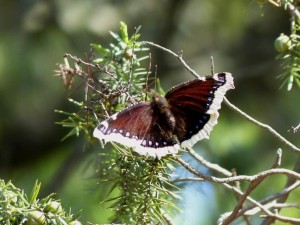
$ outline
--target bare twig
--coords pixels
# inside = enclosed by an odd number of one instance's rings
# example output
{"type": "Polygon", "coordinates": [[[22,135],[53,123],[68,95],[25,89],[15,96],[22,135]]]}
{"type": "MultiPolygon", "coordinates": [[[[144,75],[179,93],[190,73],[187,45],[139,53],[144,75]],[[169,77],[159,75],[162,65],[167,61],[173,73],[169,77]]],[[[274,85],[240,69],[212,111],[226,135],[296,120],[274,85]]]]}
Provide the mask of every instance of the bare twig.
{"type": "MultiPolygon", "coordinates": [[[[95,68],[100,69],[98,70],[112,77],[118,84],[121,88],[123,94],[124,93],[128,98],[131,102],[131,103],[135,103],[135,101],[131,96],[128,91],[128,87],[127,86],[125,87],[119,80],[114,73],[113,73],[106,67],[101,67],[97,64],[93,64],[93,63],[86,62],[79,58],[70,54],[66,53],[65,56],[65,57],[69,57],[74,60],[78,63],[95,68]]],[[[80,75],[79,73],[78,75],[80,75]]],[[[89,87],[91,87],[90,85],[89,87]]],[[[93,90],[95,90],[94,88],[93,90]]]]}
{"type": "Polygon", "coordinates": [[[280,0],[277,0],[277,2],[273,0],[268,0],[268,2],[269,2],[275,6],[278,7],[282,6],[281,5],[281,4],[280,0]]]}
{"type": "MultiPolygon", "coordinates": [[[[277,219],[284,222],[288,221],[293,224],[297,223],[297,219],[280,216],[271,212],[265,208],[262,204],[256,201],[249,196],[252,191],[267,177],[274,174],[286,174],[289,178],[296,179],[300,180],[300,174],[290,170],[281,168],[274,168],[264,171],[252,176],[245,176],[245,175],[226,178],[219,178],[205,175],[199,172],[190,166],[190,165],[180,158],[174,155],[175,160],[187,169],[188,171],[197,176],[197,178],[189,178],[190,181],[201,181],[205,180],[217,183],[222,183],[224,186],[233,190],[237,193],[241,195],[240,199],[234,210],[229,214],[228,212],[225,219],[224,215],[221,219],[222,222],[220,224],[224,225],[228,224],[238,217],[243,214],[239,213],[244,203],[247,199],[253,203],[263,211],[270,218],[277,219]],[[232,186],[226,183],[236,182],[234,181],[246,181],[250,182],[250,183],[247,189],[244,193],[237,188],[232,186]]],[[[273,163],[272,167],[275,165],[277,165],[281,155],[281,151],[278,151],[276,159],[277,163],[273,163]]],[[[185,177],[185,182],[187,179],[185,177]]],[[[179,180],[175,180],[178,182],[179,180]]]]}
{"type": "Polygon", "coordinates": [[[283,151],[279,148],[276,153],[276,157],[274,162],[271,167],[272,168],[276,168],[280,166],[281,164],[282,152],[283,151]]]}
{"type": "Polygon", "coordinates": [[[267,218],[272,218],[274,220],[278,220],[286,223],[299,225],[300,223],[300,219],[290,217],[282,216],[278,214],[270,213],[271,214],[263,215],[260,217],[267,218]]]}
{"type": "Polygon", "coordinates": [[[200,178],[216,183],[228,183],[238,181],[242,181],[253,182],[271,175],[278,174],[286,175],[295,179],[300,180],[300,174],[294,171],[283,168],[276,168],[263,171],[255,175],[241,175],[233,177],[224,178],[220,178],[212,176],[205,175],[199,172],[193,168],[186,162],[180,158],[176,156],[174,156],[175,161],[176,161],[180,164],[190,172],[200,178]]]}
{"type": "Polygon", "coordinates": [[[297,132],[300,127],[300,122],[296,127],[292,126],[291,129],[287,130],[290,132],[291,130],[293,133],[297,133],[297,132]]]}
{"type": "Polygon", "coordinates": [[[211,76],[215,75],[214,74],[214,59],[212,55],[211,57],[211,76]]]}
{"type": "Polygon", "coordinates": [[[145,91],[146,89],[145,94],[145,100],[146,102],[147,98],[149,90],[149,78],[151,71],[151,53],[149,53],[149,64],[147,70],[145,85],[145,91]]]}
{"type": "MultiPolygon", "coordinates": [[[[244,203],[248,198],[250,194],[264,179],[264,177],[258,177],[258,178],[252,181],[249,185],[246,191],[241,195],[239,200],[235,207],[235,208],[231,213],[222,223],[222,225],[226,225],[231,223],[236,217],[239,211],[242,207],[244,203]]],[[[259,206],[262,210],[268,214],[264,207],[260,207],[263,205],[259,205],[259,206]]]]}
{"type": "MultiPolygon", "coordinates": [[[[265,178],[265,176],[259,176],[259,174],[257,174],[255,179],[250,183],[247,189],[240,198],[235,208],[229,216],[223,221],[222,225],[226,225],[233,221],[236,217],[237,217],[238,213],[243,206],[244,203],[250,194],[265,178]]],[[[275,161],[271,167],[271,168],[275,168],[279,166],[277,165],[280,165],[281,157],[281,151],[280,148],[277,152],[275,161]]]]}
{"type": "MultiPolygon", "coordinates": [[[[287,199],[289,195],[290,192],[287,192],[287,193],[281,196],[280,197],[277,202],[280,203],[284,203],[287,199]]],[[[293,172],[298,172],[299,174],[300,170],[300,157],[298,157],[293,170],[295,171],[293,172]]],[[[285,187],[289,187],[290,186],[297,181],[296,180],[294,177],[288,177],[287,183],[286,183],[285,187]]],[[[271,218],[267,218],[262,224],[263,225],[268,225],[273,223],[276,218],[274,217],[269,217],[271,218]]]]}
{"type": "Polygon", "coordinates": [[[297,147],[287,140],[276,131],[270,126],[256,120],[252,117],[247,114],[234,105],[225,97],[224,100],[225,103],[232,109],[237,112],[245,118],[250,121],[262,128],[266,129],[268,131],[272,134],[279,140],[286,145],[292,150],[295,152],[300,153],[300,148],[297,147]]]}
{"type": "MultiPolygon", "coordinates": [[[[188,152],[200,163],[208,168],[218,172],[228,177],[232,177],[233,174],[229,171],[222,167],[217,164],[211,163],[206,160],[200,155],[191,148],[187,148],[188,152]]],[[[282,152],[280,148],[279,150],[278,148],[275,161],[272,166],[271,168],[275,168],[279,166],[281,162],[281,156],[282,152]]],[[[238,177],[242,179],[236,179],[233,181],[242,181],[246,180],[243,178],[247,177],[248,180],[250,176],[233,176],[236,178],[238,177]]],[[[229,178],[230,182],[232,182],[232,180],[233,179],[229,178]]],[[[198,181],[203,180],[201,177],[198,181]]],[[[255,176],[259,175],[258,173],[257,175],[253,175],[255,176]]],[[[181,178],[180,181],[183,181],[181,178]]],[[[196,180],[198,179],[200,178],[196,178],[196,180]]],[[[221,177],[219,181],[222,179],[221,177]]],[[[251,181],[251,179],[247,181],[251,181]]],[[[223,183],[222,181],[219,183],[223,183]]],[[[269,171],[271,170],[266,170],[269,171]]]]}
{"type": "Polygon", "coordinates": [[[146,41],[141,42],[144,44],[147,44],[153,46],[162,50],[172,55],[178,59],[179,59],[182,64],[183,64],[187,71],[188,71],[194,76],[197,78],[201,77],[194,71],[194,70],[189,67],[185,61],[184,61],[182,56],[183,52],[181,50],[180,54],[177,54],[172,51],[171,50],[161,46],[152,42],[146,41]]]}
{"type": "Polygon", "coordinates": [[[133,71],[134,61],[135,49],[136,43],[136,39],[137,29],[135,26],[134,41],[132,47],[132,53],[130,57],[131,57],[130,64],[129,72],[129,76],[128,89],[130,89],[132,82],[133,71]]]}
{"type": "Polygon", "coordinates": [[[299,19],[300,19],[300,12],[298,10],[292,3],[288,2],[287,1],[286,5],[288,8],[293,14],[294,15],[299,19]]]}
{"type": "Polygon", "coordinates": [[[224,168],[223,168],[217,164],[215,164],[211,163],[206,160],[200,155],[191,148],[187,148],[187,151],[199,162],[208,168],[218,172],[224,175],[225,176],[231,177],[232,175],[232,173],[224,168]]]}
{"type": "MultiPolygon", "coordinates": [[[[269,196],[266,198],[259,201],[257,202],[261,204],[261,205],[265,205],[267,208],[269,202],[273,201],[289,193],[300,186],[300,181],[296,181],[296,182],[288,187],[287,187],[281,191],[269,196]]],[[[261,207],[259,207],[256,201],[249,196],[248,195],[247,200],[254,204],[241,208],[236,216],[237,219],[240,216],[245,214],[249,215],[257,213],[261,211],[261,207]]],[[[188,177],[186,178],[182,178],[173,180],[172,183],[179,182],[189,182],[189,181],[193,182],[198,181],[198,182],[205,181],[205,180],[201,178],[188,177]]],[[[240,189],[237,188],[226,183],[225,182],[224,186],[229,189],[240,195],[244,194],[243,193],[240,189]]],[[[226,215],[229,215],[230,212],[227,212],[226,215]]],[[[225,216],[222,216],[223,220],[225,219],[225,216]]],[[[280,202],[275,204],[280,205],[280,202]]]]}
{"type": "MultiPolygon", "coordinates": [[[[300,219],[290,218],[292,217],[287,217],[272,213],[268,208],[253,199],[249,196],[246,196],[246,199],[253,203],[255,205],[261,210],[259,211],[263,211],[266,215],[268,217],[276,218],[278,220],[292,224],[300,224],[300,219]]],[[[218,225],[222,225],[227,224],[223,222],[228,218],[228,217],[231,213],[232,212],[227,212],[220,216],[219,220],[218,221],[218,225]]],[[[238,189],[230,185],[226,184],[224,184],[224,186],[234,191],[242,196],[244,195],[244,193],[238,189]]]]}
{"type": "MultiPolygon", "coordinates": [[[[292,191],[300,186],[300,181],[296,181],[295,183],[279,192],[267,197],[268,198],[263,199],[258,202],[263,205],[264,205],[279,198],[280,197],[287,194],[288,193],[292,191]]],[[[240,216],[245,214],[249,214],[248,210],[249,211],[253,210],[256,211],[261,211],[259,207],[254,203],[252,205],[241,208],[239,212],[236,217],[236,218],[240,216]]],[[[251,212],[250,213],[251,215],[251,212]]]]}
{"type": "Polygon", "coordinates": [[[300,204],[292,203],[276,203],[271,207],[278,208],[295,208],[300,209],[300,204]]]}

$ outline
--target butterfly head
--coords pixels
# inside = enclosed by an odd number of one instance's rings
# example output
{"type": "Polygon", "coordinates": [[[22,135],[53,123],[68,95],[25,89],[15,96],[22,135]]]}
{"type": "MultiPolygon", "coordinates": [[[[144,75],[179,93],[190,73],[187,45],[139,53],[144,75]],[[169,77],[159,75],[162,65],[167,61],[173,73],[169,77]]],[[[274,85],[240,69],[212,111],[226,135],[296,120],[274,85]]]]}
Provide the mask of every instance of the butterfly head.
{"type": "Polygon", "coordinates": [[[151,93],[152,97],[152,101],[153,105],[161,111],[163,112],[163,111],[167,110],[169,106],[168,103],[168,102],[165,97],[164,97],[160,95],[154,91],[152,89],[151,93]]]}

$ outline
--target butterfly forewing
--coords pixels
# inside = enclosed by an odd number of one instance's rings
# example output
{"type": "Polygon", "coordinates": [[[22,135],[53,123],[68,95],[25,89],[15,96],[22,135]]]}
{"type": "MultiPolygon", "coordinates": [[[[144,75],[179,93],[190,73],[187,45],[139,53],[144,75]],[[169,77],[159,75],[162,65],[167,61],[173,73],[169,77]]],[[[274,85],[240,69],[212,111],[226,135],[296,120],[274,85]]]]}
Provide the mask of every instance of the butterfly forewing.
{"type": "Polygon", "coordinates": [[[191,146],[201,139],[208,137],[213,127],[217,122],[218,115],[219,115],[217,110],[220,109],[223,98],[225,93],[228,89],[233,88],[233,80],[231,74],[227,73],[221,73],[214,76],[209,76],[202,79],[196,79],[177,86],[170,90],[165,96],[168,101],[170,109],[175,118],[176,123],[175,134],[180,142],[182,147],[191,146]]]}
{"type": "Polygon", "coordinates": [[[179,85],[170,90],[165,96],[170,106],[175,106],[179,105],[196,110],[200,112],[206,112],[209,108],[213,101],[215,97],[215,93],[220,87],[226,83],[223,76],[219,75],[221,78],[217,80],[212,77],[206,77],[206,79],[196,79],[179,85]]]}
{"type": "Polygon", "coordinates": [[[141,140],[142,136],[148,130],[151,125],[152,117],[150,103],[142,103],[129,107],[120,112],[113,115],[103,122],[96,128],[93,135],[106,141],[113,141],[133,147],[137,143],[133,143],[141,140]]]}

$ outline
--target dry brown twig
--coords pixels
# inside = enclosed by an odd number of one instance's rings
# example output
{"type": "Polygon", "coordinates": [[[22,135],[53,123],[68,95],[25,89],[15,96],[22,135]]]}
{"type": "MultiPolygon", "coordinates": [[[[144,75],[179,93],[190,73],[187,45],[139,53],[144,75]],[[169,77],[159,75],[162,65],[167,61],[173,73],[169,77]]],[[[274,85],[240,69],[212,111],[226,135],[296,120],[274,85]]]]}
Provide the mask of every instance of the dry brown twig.
{"type": "MultiPolygon", "coordinates": [[[[120,92],[125,94],[128,99],[131,103],[135,103],[135,101],[129,93],[128,90],[128,86],[124,86],[118,79],[116,75],[113,72],[112,73],[108,67],[100,67],[98,64],[87,62],[77,57],[67,53],[65,56],[66,72],[68,72],[68,69],[71,69],[67,60],[67,57],[72,59],[76,62],[75,66],[76,70],[74,72],[80,77],[82,77],[88,86],[88,87],[92,89],[96,92],[102,95],[104,95],[105,94],[95,88],[89,83],[94,83],[95,79],[85,72],[77,65],[81,64],[84,65],[88,67],[97,69],[97,70],[110,76],[116,81],[119,86],[120,87],[116,89],[119,94],[120,92]]],[[[59,75],[63,76],[63,73],[59,75]]]]}

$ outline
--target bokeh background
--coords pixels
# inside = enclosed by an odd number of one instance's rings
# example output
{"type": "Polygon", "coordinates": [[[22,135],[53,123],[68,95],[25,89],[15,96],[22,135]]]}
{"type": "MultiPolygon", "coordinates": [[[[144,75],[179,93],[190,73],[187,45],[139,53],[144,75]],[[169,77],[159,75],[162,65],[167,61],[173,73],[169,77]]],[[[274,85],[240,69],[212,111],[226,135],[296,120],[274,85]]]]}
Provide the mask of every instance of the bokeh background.
{"type": "MultiPolygon", "coordinates": [[[[83,209],[81,220],[96,223],[106,223],[111,214],[106,205],[100,204],[99,184],[93,179],[97,165],[97,152],[101,147],[86,151],[83,136],[60,141],[69,130],[54,123],[65,118],[54,112],[55,108],[70,111],[75,110],[66,99],[69,94],[59,79],[53,75],[58,63],[62,63],[64,54],[69,53],[84,58],[84,54],[88,52],[90,43],[108,44],[112,39],[108,31],[118,32],[120,20],[127,23],[129,32],[133,32],[135,27],[142,25],[141,40],[152,41],[176,51],[182,50],[186,62],[200,74],[206,75],[210,73],[210,57],[214,56],[215,72],[227,71],[234,75],[236,89],[226,95],[232,102],[255,118],[270,125],[298,146],[300,145],[299,135],[287,131],[299,122],[299,88],[288,92],[285,88],[279,89],[282,81],[276,78],[281,71],[280,61],[275,59],[277,54],[274,48],[274,40],[282,33],[289,33],[289,14],[281,8],[277,8],[269,4],[260,5],[254,0],[243,1],[239,0],[224,1],[220,0],[141,0],[137,1],[129,0],[59,0],[53,1],[41,0],[1,1],[0,16],[0,177],[9,180],[29,193],[36,179],[42,182],[42,196],[55,192],[62,201],[65,208],[71,207],[74,212],[83,209]]],[[[203,141],[195,147],[209,160],[229,169],[236,168],[239,174],[253,174],[269,167],[273,162],[277,148],[282,147],[284,152],[283,165],[291,169],[297,156],[283,146],[268,133],[250,123],[224,105],[222,109],[219,124],[213,131],[209,141],[203,141]]],[[[219,187],[204,183],[183,186],[183,199],[180,205],[183,211],[173,217],[178,224],[214,224],[220,212],[234,209],[234,196],[220,203],[219,199],[229,192],[219,187]]],[[[192,79],[191,75],[185,71],[176,59],[155,49],[151,49],[153,64],[158,64],[158,75],[165,90],[180,82],[192,79]]],[[[259,198],[280,189],[286,180],[282,179],[262,188],[261,192],[256,193],[259,198]]],[[[195,167],[193,160],[183,156],[195,167]]]]}

